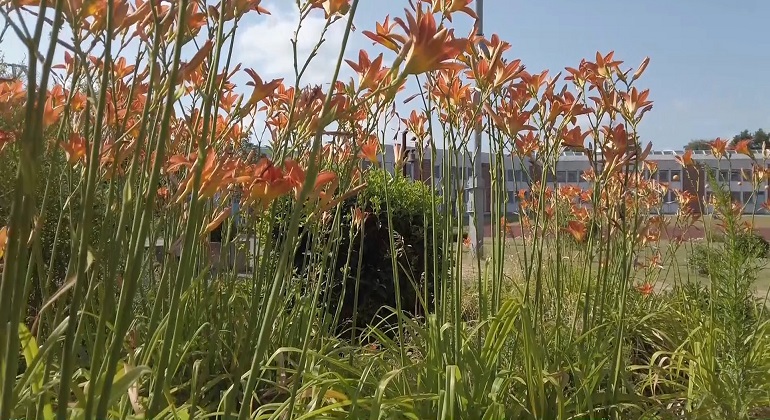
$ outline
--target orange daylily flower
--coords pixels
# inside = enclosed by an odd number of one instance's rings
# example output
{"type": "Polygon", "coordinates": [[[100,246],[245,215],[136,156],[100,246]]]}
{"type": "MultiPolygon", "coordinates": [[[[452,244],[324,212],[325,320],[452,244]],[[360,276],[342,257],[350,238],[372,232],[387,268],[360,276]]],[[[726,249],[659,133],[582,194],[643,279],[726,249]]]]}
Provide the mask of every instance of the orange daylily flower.
{"type": "Polygon", "coordinates": [[[444,69],[439,71],[434,82],[427,86],[432,96],[445,107],[452,106],[462,106],[468,104],[472,101],[472,97],[471,86],[463,82],[457,71],[453,69],[444,69]]]}
{"type": "Polygon", "coordinates": [[[177,83],[181,83],[183,81],[187,81],[190,76],[203,64],[203,62],[213,48],[213,44],[211,40],[207,40],[206,42],[187,63],[183,63],[180,67],[177,83]]]}
{"type": "Polygon", "coordinates": [[[377,22],[375,32],[367,31],[363,31],[362,33],[373,41],[395,52],[399,51],[401,45],[405,44],[407,40],[404,36],[393,32],[395,25],[391,23],[388,16],[386,16],[385,21],[381,24],[377,22]]]}
{"type": "Polygon", "coordinates": [[[353,218],[352,216],[353,225],[358,227],[362,226],[364,222],[365,222],[369,215],[369,212],[365,212],[359,208],[357,207],[356,207],[353,212],[353,218]]]}
{"type": "MultiPolygon", "coordinates": [[[[302,189],[306,182],[306,172],[296,161],[289,159],[284,162],[286,170],[286,176],[291,182],[292,188],[294,189],[296,197],[299,198],[302,189]]],[[[328,185],[338,180],[336,174],[330,171],[322,171],[318,173],[313,189],[309,198],[313,199],[317,197],[322,193],[322,189],[328,185]]]]}
{"type": "Polygon", "coordinates": [[[333,16],[338,15],[343,15],[347,14],[350,8],[350,0],[314,0],[311,2],[312,8],[322,8],[325,13],[325,18],[328,19],[333,16]]]}
{"type": "Polygon", "coordinates": [[[187,11],[188,17],[187,15],[186,21],[188,28],[189,32],[188,36],[195,37],[199,33],[201,28],[206,24],[207,20],[207,14],[199,11],[199,6],[197,2],[192,2],[189,6],[187,11]]]}
{"type": "Polygon", "coordinates": [[[222,224],[223,221],[228,217],[229,217],[232,211],[232,207],[228,207],[223,210],[215,217],[213,218],[211,222],[206,225],[201,233],[201,237],[204,237],[213,231],[222,224]]]}
{"type": "Polygon", "coordinates": [[[113,69],[114,76],[119,79],[122,79],[132,74],[135,68],[135,65],[127,65],[127,61],[126,61],[125,57],[121,57],[114,62],[113,69]]]}
{"type": "MultiPolygon", "coordinates": [[[[210,149],[206,154],[202,169],[198,194],[198,199],[205,199],[213,197],[218,192],[237,180],[235,177],[239,162],[231,158],[221,159],[217,159],[216,150],[210,149]]],[[[197,153],[193,153],[186,157],[178,155],[170,157],[166,169],[166,173],[173,173],[184,167],[191,168],[198,157],[197,153]]],[[[181,183],[176,195],[174,202],[177,204],[181,203],[193,190],[193,181],[194,171],[189,171],[187,175],[181,183]]]]}
{"type": "Polygon", "coordinates": [[[282,170],[274,165],[268,158],[264,157],[256,164],[254,171],[254,178],[246,188],[247,196],[244,204],[255,204],[264,209],[268,207],[272,201],[290,192],[294,188],[295,184],[290,177],[286,176],[282,170]]]}
{"type": "Polygon", "coordinates": [[[444,14],[451,23],[452,21],[452,14],[458,12],[464,13],[473,19],[477,19],[477,16],[474,10],[469,6],[474,0],[449,0],[448,4],[446,5],[444,10],[444,14]]]}
{"type": "Polygon", "coordinates": [[[5,249],[7,245],[8,237],[8,230],[7,226],[3,226],[5,227],[0,228],[0,260],[2,260],[5,254],[5,249]]]}
{"type": "Polygon", "coordinates": [[[248,10],[256,11],[259,15],[263,14],[268,15],[272,14],[268,10],[263,7],[259,6],[262,0],[248,0],[244,1],[242,0],[238,3],[243,3],[247,5],[248,6],[248,10]]]}
{"type": "Polygon", "coordinates": [[[44,127],[49,127],[56,123],[60,119],[61,114],[64,110],[64,106],[62,104],[54,105],[54,98],[50,96],[46,102],[45,102],[42,121],[44,127]]]}
{"type": "Polygon", "coordinates": [[[72,133],[69,138],[69,142],[63,142],[60,144],[66,155],[70,166],[74,166],[81,160],[85,159],[86,151],[86,145],[85,138],[75,133],[72,133]]]}
{"type": "Polygon", "coordinates": [[[613,60],[614,55],[614,51],[610,51],[607,55],[603,56],[598,52],[596,54],[595,70],[597,75],[603,78],[610,78],[613,72],[618,70],[620,65],[624,63],[621,61],[613,60]]]}
{"type": "Polygon", "coordinates": [[[501,57],[493,56],[491,60],[483,59],[479,60],[472,69],[466,72],[466,76],[472,80],[476,80],[478,85],[482,90],[486,87],[491,87],[493,91],[498,91],[518,76],[523,73],[524,68],[521,64],[521,60],[514,60],[510,62],[505,62],[501,57]]]}
{"type": "Polygon", "coordinates": [[[220,96],[219,103],[219,107],[223,109],[225,112],[230,113],[235,105],[241,97],[241,96],[235,93],[231,92],[225,92],[220,96]]]}
{"type": "Polygon", "coordinates": [[[735,151],[740,154],[742,154],[751,158],[753,158],[753,156],[749,149],[749,145],[751,144],[752,140],[750,139],[746,139],[738,142],[735,146],[735,151]]]}
{"type": "Polygon", "coordinates": [[[436,70],[447,68],[461,69],[465,66],[458,62],[451,62],[465,50],[469,40],[465,38],[454,38],[454,31],[444,27],[438,29],[434,16],[430,13],[423,13],[421,9],[417,9],[417,17],[407,11],[406,22],[399,18],[394,19],[403,29],[407,33],[409,38],[403,46],[399,56],[405,56],[405,66],[403,70],[403,75],[417,75],[436,70]]]}
{"type": "Polygon", "coordinates": [[[526,134],[517,136],[514,141],[515,151],[514,153],[519,157],[532,157],[533,153],[539,150],[539,144],[538,139],[533,131],[530,131],[526,134]]]}
{"type": "Polygon", "coordinates": [[[650,92],[649,89],[638,93],[637,87],[632,87],[630,93],[622,93],[620,94],[623,99],[623,107],[630,117],[636,117],[637,111],[641,109],[639,116],[640,117],[653,108],[652,101],[647,100],[650,92]]]}
{"type": "Polygon", "coordinates": [[[571,129],[567,131],[566,126],[563,130],[562,137],[562,145],[566,147],[580,151],[585,150],[585,140],[590,133],[590,129],[583,132],[579,126],[576,126],[571,129]]]}
{"type": "Polygon", "coordinates": [[[695,162],[692,156],[694,151],[690,150],[686,150],[682,156],[676,156],[675,158],[682,166],[686,167],[690,166],[694,166],[695,162]]]}
{"type": "Polygon", "coordinates": [[[409,131],[414,134],[417,139],[422,139],[426,138],[428,134],[425,127],[426,127],[428,121],[428,117],[422,112],[418,113],[416,110],[412,110],[408,118],[402,118],[401,120],[406,126],[409,131]]]}
{"type": "Polygon", "coordinates": [[[484,105],[484,109],[490,117],[495,125],[499,130],[510,138],[517,138],[519,132],[529,130],[530,132],[536,128],[529,123],[531,116],[531,112],[521,110],[518,105],[504,102],[494,110],[487,104],[484,105]]]}
{"type": "Polygon", "coordinates": [[[432,13],[441,13],[452,23],[452,13],[461,12],[466,14],[473,19],[477,19],[477,16],[474,10],[469,6],[473,0],[419,0],[426,3],[432,3],[432,13]]]}
{"type": "Polygon", "coordinates": [[[362,89],[374,90],[378,88],[383,79],[388,74],[388,69],[382,66],[383,58],[383,54],[381,54],[371,61],[366,51],[362,49],[359,52],[359,56],[358,63],[351,60],[346,60],[347,64],[359,75],[359,87],[362,89]]]}
{"type": "Polygon", "coordinates": [[[246,85],[255,87],[251,96],[246,104],[242,108],[240,114],[241,117],[249,113],[258,103],[266,98],[282,85],[283,78],[278,79],[274,79],[267,83],[264,83],[260,76],[252,69],[247,69],[243,70],[253,79],[246,85]]]}
{"type": "Polygon", "coordinates": [[[637,289],[642,296],[646,297],[652,294],[654,290],[653,286],[650,282],[646,282],[641,285],[636,287],[638,288],[637,289]]]}
{"type": "Polygon", "coordinates": [[[565,230],[573,236],[576,241],[580,242],[584,242],[586,238],[587,234],[587,230],[585,224],[579,221],[570,221],[566,229],[565,230]]]}
{"type": "Polygon", "coordinates": [[[199,191],[199,198],[211,198],[219,191],[225,189],[229,184],[235,180],[234,176],[237,164],[236,160],[229,158],[223,159],[217,159],[215,150],[209,150],[207,154],[203,170],[201,174],[201,183],[199,191]]]}
{"type": "Polygon", "coordinates": [[[728,141],[718,138],[711,142],[711,148],[713,156],[720,159],[725,156],[726,148],[728,141]]]}
{"type": "Polygon", "coordinates": [[[378,161],[379,140],[376,136],[370,136],[368,140],[361,145],[361,150],[359,154],[360,158],[369,160],[372,163],[377,163],[378,161]]]}
{"type": "MultiPolygon", "coordinates": [[[[227,10],[225,16],[230,19],[236,17],[233,13],[233,8],[237,13],[237,17],[240,17],[247,12],[251,11],[255,11],[259,14],[270,15],[271,13],[266,9],[260,5],[263,0],[226,0],[227,7],[226,5],[223,10],[227,10]]],[[[213,7],[214,11],[220,8],[213,7]]],[[[210,5],[210,10],[213,8],[210,5]]]]}

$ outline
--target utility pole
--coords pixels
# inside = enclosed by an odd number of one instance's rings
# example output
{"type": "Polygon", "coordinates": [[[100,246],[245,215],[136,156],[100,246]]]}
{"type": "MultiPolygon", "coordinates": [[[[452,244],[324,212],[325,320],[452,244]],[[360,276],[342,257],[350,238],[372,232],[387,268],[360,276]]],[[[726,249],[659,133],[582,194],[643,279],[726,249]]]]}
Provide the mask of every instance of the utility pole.
{"type": "MultiPolygon", "coordinates": [[[[469,216],[469,235],[471,242],[472,250],[478,259],[483,258],[484,231],[484,218],[483,207],[481,206],[483,198],[481,180],[481,162],[482,124],[477,124],[475,128],[473,149],[472,156],[471,190],[472,196],[472,209],[468,210],[469,216]]],[[[476,36],[483,37],[483,0],[476,0],[477,28],[476,36]]],[[[477,104],[481,102],[481,92],[477,91],[476,96],[477,104]]]]}
{"type": "Polygon", "coordinates": [[[405,178],[407,176],[406,161],[405,157],[407,156],[407,141],[408,131],[404,130],[402,134],[402,138],[401,147],[399,155],[395,159],[402,164],[402,174],[405,178]]]}

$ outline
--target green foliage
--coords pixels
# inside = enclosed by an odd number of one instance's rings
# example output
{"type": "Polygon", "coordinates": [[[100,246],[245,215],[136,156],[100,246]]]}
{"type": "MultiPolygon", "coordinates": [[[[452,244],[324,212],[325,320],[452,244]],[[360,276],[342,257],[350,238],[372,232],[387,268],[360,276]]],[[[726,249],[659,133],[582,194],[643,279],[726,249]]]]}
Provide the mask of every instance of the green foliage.
{"type": "Polygon", "coordinates": [[[770,252],[770,242],[760,235],[754,232],[743,232],[735,235],[735,242],[736,252],[740,255],[746,258],[766,258],[770,252]]]}
{"type": "Polygon", "coordinates": [[[414,314],[423,314],[435,306],[434,287],[443,276],[434,272],[434,267],[443,267],[441,258],[444,239],[441,231],[432,226],[442,226],[443,217],[437,214],[435,223],[429,220],[432,208],[438,204],[438,200],[426,185],[393,175],[378,169],[366,172],[367,187],[355,198],[343,203],[341,214],[345,215],[337,228],[326,226],[315,231],[308,225],[303,233],[294,264],[301,277],[314,268],[326,263],[331,269],[328,292],[322,299],[330,313],[338,312],[338,330],[353,326],[360,327],[388,316],[387,307],[394,308],[401,307],[404,311],[414,314]],[[343,233],[334,245],[341,253],[329,256],[328,260],[307,253],[330,240],[333,228],[343,233]],[[368,215],[361,226],[354,225],[353,212],[358,208],[368,215]],[[398,271],[394,273],[393,258],[398,271]],[[434,232],[437,238],[434,243],[434,232]]]}
{"type": "Polygon", "coordinates": [[[684,150],[711,150],[711,145],[709,140],[697,139],[689,142],[684,146],[684,150]]]}
{"type": "MultiPolygon", "coordinates": [[[[33,284],[29,301],[32,314],[42,305],[45,297],[55,292],[63,283],[69,266],[74,236],[81,221],[82,209],[79,199],[80,191],[73,185],[72,177],[76,176],[77,170],[70,169],[62,155],[57,153],[51,153],[42,163],[39,168],[39,181],[34,199],[37,210],[40,214],[40,230],[39,237],[41,254],[33,256],[37,270],[33,271],[37,279],[33,284]]],[[[9,217],[15,191],[15,182],[18,165],[17,148],[7,148],[0,156],[0,225],[4,225],[9,217]]],[[[112,220],[107,218],[106,191],[99,189],[97,191],[90,231],[94,237],[102,233],[115,232],[105,228],[112,220]]]]}
{"type": "Polygon", "coordinates": [[[713,264],[718,264],[723,260],[724,254],[717,246],[706,243],[698,243],[693,246],[688,259],[688,265],[699,274],[705,276],[709,274],[709,267],[713,264]]]}
{"type": "MultiPolygon", "coordinates": [[[[361,202],[372,211],[379,214],[389,209],[394,219],[405,217],[409,219],[426,215],[430,216],[430,209],[439,206],[439,197],[433,195],[429,186],[421,182],[415,182],[399,174],[392,175],[383,170],[371,170],[366,173],[365,180],[367,187],[360,195],[361,202]],[[386,208],[386,192],[391,206],[386,208]]],[[[440,225],[441,219],[435,224],[440,225]]]]}

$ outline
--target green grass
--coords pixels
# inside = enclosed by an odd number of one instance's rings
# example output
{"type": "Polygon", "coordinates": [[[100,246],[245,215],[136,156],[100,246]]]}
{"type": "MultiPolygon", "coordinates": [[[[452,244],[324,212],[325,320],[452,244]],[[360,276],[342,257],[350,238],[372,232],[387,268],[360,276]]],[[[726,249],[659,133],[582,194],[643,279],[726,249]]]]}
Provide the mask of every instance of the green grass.
{"type": "MultiPolygon", "coordinates": [[[[708,276],[699,274],[687,263],[693,245],[704,242],[698,239],[685,242],[677,247],[672,246],[671,242],[667,240],[662,240],[656,245],[665,256],[662,268],[655,270],[649,275],[642,270],[635,270],[633,277],[640,281],[650,281],[659,289],[666,289],[683,282],[696,281],[706,286],[710,284],[708,276]]],[[[505,273],[512,278],[521,278],[521,269],[518,263],[519,259],[523,257],[525,246],[523,239],[506,239],[504,252],[510,263],[505,273]]],[[[756,296],[764,298],[770,291],[770,259],[758,259],[759,268],[756,274],[757,279],[754,285],[756,296]]],[[[464,247],[463,252],[464,267],[463,280],[466,284],[473,284],[478,274],[478,266],[470,250],[464,247]]],[[[770,226],[770,217],[764,216],[754,218],[755,226],[770,226]]],[[[492,249],[491,238],[485,238],[485,255],[488,256],[492,249]]]]}

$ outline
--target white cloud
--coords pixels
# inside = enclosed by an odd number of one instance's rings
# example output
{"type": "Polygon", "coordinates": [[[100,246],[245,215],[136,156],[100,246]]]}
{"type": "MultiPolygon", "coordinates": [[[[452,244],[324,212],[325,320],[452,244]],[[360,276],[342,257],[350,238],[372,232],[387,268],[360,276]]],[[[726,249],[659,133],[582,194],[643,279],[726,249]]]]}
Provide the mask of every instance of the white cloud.
{"type": "MultiPolygon", "coordinates": [[[[272,78],[283,77],[293,81],[294,73],[294,60],[291,40],[296,30],[299,14],[295,7],[287,8],[284,1],[281,8],[276,0],[262,4],[273,14],[269,15],[252,15],[256,22],[247,25],[239,33],[236,48],[235,58],[246,66],[251,67],[263,78],[272,78]]],[[[325,40],[303,76],[302,84],[325,84],[330,82],[333,75],[344,33],[346,22],[341,20],[333,24],[324,35],[325,40]]],[[[297,50],[300,69],[302,65],[312,52],[319,40],[326,22],[322,10],[314,10],[303,22],[297,38],[297,50]]]]}

